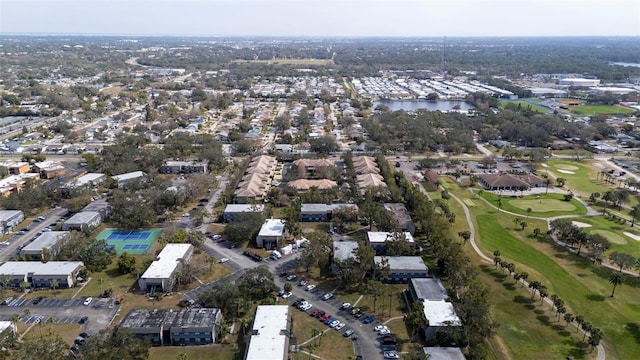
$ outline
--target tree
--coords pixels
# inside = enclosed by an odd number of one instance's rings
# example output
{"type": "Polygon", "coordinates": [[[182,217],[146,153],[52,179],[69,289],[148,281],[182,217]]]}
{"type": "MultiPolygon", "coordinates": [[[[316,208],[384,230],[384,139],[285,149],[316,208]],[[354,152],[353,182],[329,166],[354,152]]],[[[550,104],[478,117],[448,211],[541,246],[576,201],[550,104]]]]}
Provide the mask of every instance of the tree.
{"type": "Polygon", "coordinates": [[[60,360],[67,359],[68,347],[67,343],[57,334],[50,333],[43,336],[25,339],[22,343],[15,355],[15,360],[47,359],[48,360],[60,360]]]}
{"type": "Polygon", "coordinates": [[[617,286],[622,283],[622,275],[619,273],[614,273],[610,276],[609,281],[612,285],[613,283],[613,289],[611,295],[612,299],[614,296],[614,294],[617,286]]]}
{"type": "Polygon", "coordinates": [[[465,243],[470,239],[471,235],[471,232],[467,230],[465,231],[458,232],[458,236],[462,238],[463,240],[463,244],[467,244],[465,243]]]}
{"type": "Polygon", "coordinates": [[[127,330],[121,329],[114,331],[110,329],[106,329],[88,338],[82,347],[82,353],[81,358],[84,360],[115,360],[119,359],[128,360],[143,360],[149,358],[149,349],[151,345],[149,338],[144,339],[136,337],[127,330]]]}
{"type": "Polygon", "coordinates": [[[581,329],[584,322],[585,321],[583,316],[581,315],[579,315],[575,317],[575,321],[578,325],[577,330],[581,329]]]}
{"type": "Polygon", "coordinates": [[[497,269],[497,265],[501,262],[501,257],[500,259],[501,252],[498,250],[494,250],[493,254],[494,256],[494,264],[497,269]]]}
{"type": "Polygon", "coordinates": [[[419,301],[412,303],[411,312],[404,317],[405,322],[408,328],[410,328],[412,333],[412,339],[417,335],[422,328],[429,325],[428,321],[424,315],[423,303],[419,301]]]}
{"type": "Polygon", "coordinates": [[[231,243],[239,246],[243,244],[248,240],[255,239],[265,219],[264,214],[257,212],[245,212],[235,216],[234,221],[226,225],[222,233],[231,243]]]}
{"type": "Polygon", "coordinates": [[[588,343],[592,348],[592,349],[598,346],[599,345],[601,340],[604,336],[604,334],[600,329],[596,328],[592,328],[590,332],[590,337],[589,335],[588,343]]]}
{"type": "Polygon", "coordinates": [[[574,321],[574,316],[570,313],[565,313],[563,317],[567,324],[567,326],[572,322],[574,321]]]}
{"type": "Polygon", "coordinates": [[[249,299],[258,300],[267,298],[279,288],[274,284],[273,274],[267,266],[262,265],[248,270],[236,280],[236,284],[241,293],[245,294],[249,299]]]}
{"type": "Polygon", "coordinates": [[[610,256],[610,260],[619,267],[619,272],[622,272],[623,269],[633,267],[636,262],[636,261],[635,257],[629,254],[617,252],[613,252],[610,256]]]}
{"type": "Polygon", "coordinates": [[[501,208],[503,204],[502,198],[500,195],[497,200],[497,203],[499,211],[501,211],[501,208]]]}
{"type": "Polygon", "coordinates": [[[543,285],[538,281],[533,281],[529,282],[529,287],[532,291],[532,300],[535,296],[536,291],[543,285]]]}
{"type": "Polygon", "coordinates": [[[55,279],[54,279],[50,281],[50,285],[51,289],[55,292],[55,291],[59,286],[59,282],[55,279]]]}
{"type": "Polygon", "coordinates": [[[136,269],[136,257],[132,255],[127,252],[125,252],[119,257],[118,262],[118,268],[121,274],[128,274],[134,272],[136,269]]]}
{"type": "Polygon", "coordinates": [[[524,230],[528,224],[527,223],[526,221],[521,221],[520,224],[522,230],[524,230]]]}
{"type": "Polygon", "coordinates": [[[531,212],[532,212],[532,208],[528,208],[526,209],[527,215],[527,220],[528,218],[529,217],[531,212]]]}
{"type": "Polygon", "coordinates": [[[291,283],[291,282],[286,281],[288,282],[285,282],[283,289],[288,292],[290,292],[291,291],[293,287],[291,283]]]}
{"type": "Polygon", "coordinates": [[[640,205],[636,205],[634,206],[633,206],[630,212],[631,217],[632,215],[632,220],[631,227],[633,227],[638,217],[640,217],[640,205]]]}
{"type": "Polygon", "coordinates": [[[615,197],[613,192],[611,191],[606,191],[602,196],[602,200],[604,200],[603,212],[603,216],[606,212],[606,208],[609,201],[614,201],[615,197]]]}
{"type": "Polygon", "coordinates": [[[522,286],[524,286],[524,282],[528,279],[528,273],[526,272],[521,272],[518,277],[519,277],[520,280],[522,280],[522,286]]]}

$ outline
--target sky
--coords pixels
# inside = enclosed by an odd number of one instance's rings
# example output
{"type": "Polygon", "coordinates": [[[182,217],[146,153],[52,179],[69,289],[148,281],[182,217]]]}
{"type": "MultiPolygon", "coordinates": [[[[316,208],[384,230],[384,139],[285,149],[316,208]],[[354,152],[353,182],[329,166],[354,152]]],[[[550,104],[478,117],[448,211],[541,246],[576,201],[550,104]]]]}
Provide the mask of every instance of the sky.
{"type": "Polygon", "coordinates": [[[376,0],[117,0],[0,0],[0,33],[150,35],[325,37],[389,37],[496,36],[640,36],[640,0],[376,0]]]}

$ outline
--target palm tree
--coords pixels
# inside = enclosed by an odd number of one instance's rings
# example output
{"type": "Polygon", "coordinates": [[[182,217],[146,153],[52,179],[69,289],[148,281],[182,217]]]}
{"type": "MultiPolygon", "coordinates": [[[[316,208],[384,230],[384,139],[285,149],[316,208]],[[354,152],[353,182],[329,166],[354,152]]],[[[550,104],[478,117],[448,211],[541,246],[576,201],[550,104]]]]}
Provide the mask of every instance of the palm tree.
{"type": "Polygon", "coordinates": [[[462,232],[458,232],[458,236],[462,238],[463,240],[463,246],[469,240],[471,236],[471,232],[469,231],[460,231],[462,232]]]}
{"type": "Polygon", "coordinates": [[[497,269],[497,265],[501,262],[501,257],[500,259],[501,252],[499,250],[495,250],[493,253],[494,257],[494,264],[497,269]]]}
{"type": "Polygon", "coordinates": [[[632,215],[632,220],[631,227],[633,227],[637,218],[640,217],[640,205],[636,205],[634,206],[633,206],[630,212],[631,217],[632,215]]]}
{"type": "Polygon", "coordinates": [[[528,225],[526,221],[522,221],[521,220],[520,225],[523,231],[527,226],[528,225]]]}
{"type": "Polygon", "coordinates": [[[541,286],[538,290],[539,295],[541,299],[541,304],[542,304],[544,300],[548,295],[548,294],[547,290],[545,286],[541,285],[541,286]]]}
{"type": "Polygon", "coordinates": [[[14,326],[16,337],[18,334],[18,328],[17,326],[20,320],[19,316],[16,314],[14,314],[11,318],[11,320],[10,320],[14,326]]]}
{"type": "Polygon", "coordinates": [[[612,191],[606,191],[602,196],[602,200],[604,201],[603,212],[603,216],[606,212],[606,208],[608,204],[609,201],[613,201],[614,199],[614,195],[612,191]]]}
{"type": "Polygon", "coordinates": [[[584,317],[580,315],[579,315],[575,317],[575,321],[578,325],[577,330],[581,329],[584,322],[584,317]]]}
{"type": "Polygon", "coordinates": [[[622,283],[622,277],[620,273],[613,273],[610,278],[609,281],[609,282],[613,284],[613,289],[611,295],[612,299],[614,296],[615,290],[617,286],[618,285],[622,283]]]}
{"type": "Polygon", "coordinates": [[[501,209],[502,205],[503,205],[502,198],[500,195],[497,200],[497,203],[499,211],[500,213],[501,209]]]}
{"type": "Polygon", "coordinates": [[[516,217],[516,219],[515,217],[513,221],[515,225],[516,226],[517,226],[522,222],[521,219],[516,217]]]}
{"type": "Polygon", "coordinates": [[[519,279],[522,280],[522,286],[524,286],[524,282],[526,281],[528,277],[528,273],[526,272],[521,272],[519,275],[519,279]]]}
{"type": "Polygon", "coordinates": [[[532,212],[532,208],[528,208],[526,209],[527,215],[527,220],[528,218],[529,217],[531,212],[532,212]]]}
{"type": "Polygon", "coordinates": [[[535,296],[535,294],[538,289],[542,286],[540,282],[538,281],[531,281],[529,284],[529,288],[532,289],[532,300],[535,296]]]}
{"type": "Polygon", "coordinates": [[[574,322],[574,316],[570,313],[565,313],[564,315],[564,319],[567,323],[567,327],[573,320],[574,322]]]}
{"type": "Polygon", "coordinates": [[[50,281],[50,285],[51,289],[55,292],[55,291],[59,286],[58,280],[54,279],[50,281]]]}
{"type": "Polygon", "coordinates": [[[584,342],[585,339],[587,334],[591,332],[593,328],[592,324],[590,322],[584,321],[581,326],[582,329],[584,333],[582,341],[584,342]]]}

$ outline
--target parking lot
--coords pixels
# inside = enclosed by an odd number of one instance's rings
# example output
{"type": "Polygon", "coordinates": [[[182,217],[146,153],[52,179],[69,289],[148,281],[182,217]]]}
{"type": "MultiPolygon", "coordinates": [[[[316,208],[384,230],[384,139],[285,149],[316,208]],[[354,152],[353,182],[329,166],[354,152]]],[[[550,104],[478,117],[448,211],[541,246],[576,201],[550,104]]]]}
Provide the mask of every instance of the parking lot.
{"type": "Polygon", "coordinates": [[[115,304],[115,298],[94,299],[89,306],[84,305],[85,298],[78,298],[74,299],[64,298],[53,298],[31,299],[23,298],[21,299],[13,299],[5,305],[0,305],[0,320],[9,321],[17,314],[20,322],[27,324],[50,321],[61,324],[81,324],[81,320],[85,317],[84,327],[85,331],[92,332],[97,332],[102,329],[107,327],[118,310],[120,306],[115,304]]]}

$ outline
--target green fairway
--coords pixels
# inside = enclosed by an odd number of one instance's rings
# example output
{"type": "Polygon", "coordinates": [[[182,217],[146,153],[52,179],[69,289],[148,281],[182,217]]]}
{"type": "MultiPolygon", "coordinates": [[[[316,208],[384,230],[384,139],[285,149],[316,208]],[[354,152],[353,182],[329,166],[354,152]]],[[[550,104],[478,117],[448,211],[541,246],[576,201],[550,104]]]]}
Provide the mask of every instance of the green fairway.
{"type": "Polygon", "coordinates": [[[576,206],[570,202],[554,199],[530,199],[528,200],[518,199],[508,201],[511,205],[526,211],[528,207],[531,208],[533,212],[544,212],[557,211],[570,212],[576,210],[576,206]]]}
{"type": "MultiPolygon", "coordinates": [[[[487,255],[498,249],[502,252],[502,259],[516,263],[519,271],[528,271],[530,280],[538,280],[547,286],[550,294],[558,294],[566,303],[573,314],[583,315],[596,326],[604,331],[607,344],[607,356],[613,358],[640,358],[640,349],[635,338],[637,334],[634,330],[640,326],[640,300],[637,296],[638,288],[631,285],[619,287],[613,300],[609,298],[611,287],[605,272],[595,271],[597,267],[588,260],[569,253],[568,251],[548,242],[529,237],[530,232],[507,230],[513,228],[513,216],[497,216],[485,213],[477,216],[476,221],[480,232],[479,244],[487,255]],[[630,323],[629,319],[639,319],[639,321],[630,323]]],[[[529,228],[542,225],[542,223],[530,220],[529,228]]]]}
{"type": "Polygon", "coordinates": [[[552,159],[547,162],[548,168],[542,168],[539,173],[543,173],[548,170],[551,173],[558,177],[566,179],[566,186],[570,188],[573,192],[581,195],[587,197],[592,193],[598,192],[603,193],[612,189],[605,183],[597,180],[600,170],[591,166],[591,162],[587,161],[579,162],[573,162],[569,160],[560,160],[552,159]],[[558,171],[563,170],[564,172],[558,171]]]}
{"type": "Polygon", "coordinates": [[[627,114],[631,114],[635,112],[635,110],[623,107],[616,105],[581,105],[572,107],[570,108],[573,112],[585,115],[604,115],[627,114]]]}
{"type": "Polygon", "coordinates": [[[626,245],[628,242],[625,238],[613,232],[605,230],[593,230],[589,233],[595,234],[599,234],[603,236],[611,242],[611,243],[621,245],[626,245]]]}
{"type": "Polygon", "coordinates": [[[591,225],[592,226],[584,229],[585,232],[590,233],[594,232],[599,233],[606,237],[611,243],[611,252],[616,251],[623,252],[635,256],[636,258],[640,258],[640,242],[627,235],[623,234],[626,232],[636,236],[640,235],[640,229],[638,229],[638,225],[632,228],[628,225],[623,225],[615,223],[601,216],[590,217],[570,219],[573,220],[583,222],[591,225]]]}
{"type": "MultiPolygon", "coordinates": [[[[584,214],[588,211],[578,200],[573,198],[569,201],[563,201],[564,194],[550,193],[549,194],[529,195],[522,197],[502,197],[502,209],[511,212],[527,216],[550,217],[562,215],[569,215],[573,214],[578,215],[584,214]],[[531,213],[526,213],[528,208],[532,209],[531,213]]],[[[496,207],[498,206],[498,195],[490,192],[484,191],[481,196],[496,207]]]]}

